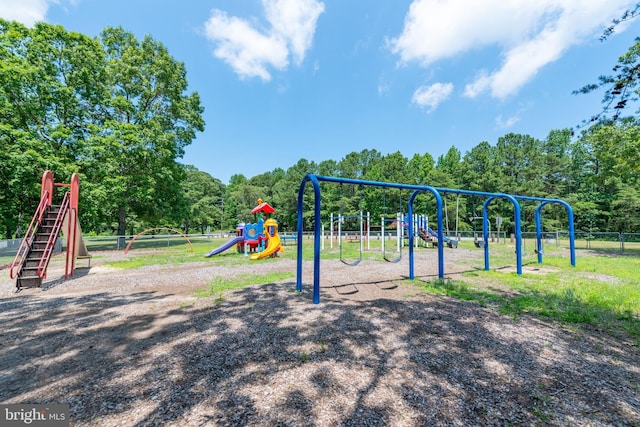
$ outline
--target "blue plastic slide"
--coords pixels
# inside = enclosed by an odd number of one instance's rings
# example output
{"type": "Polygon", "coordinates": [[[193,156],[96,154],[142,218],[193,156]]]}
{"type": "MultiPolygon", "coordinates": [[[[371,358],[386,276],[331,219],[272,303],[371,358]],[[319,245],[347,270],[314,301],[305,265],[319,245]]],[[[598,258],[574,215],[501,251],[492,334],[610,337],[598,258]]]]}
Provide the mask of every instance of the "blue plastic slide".
{"type": "Polygon", "coordinates": [[[235,236],[234,238],[225,243],[221,246],[212,250],[205,255],[205,257],[210,257],[220,253],[232,247],[238,243],[240,243],[244,241],[244,237],[242,236],[235,236]]]}

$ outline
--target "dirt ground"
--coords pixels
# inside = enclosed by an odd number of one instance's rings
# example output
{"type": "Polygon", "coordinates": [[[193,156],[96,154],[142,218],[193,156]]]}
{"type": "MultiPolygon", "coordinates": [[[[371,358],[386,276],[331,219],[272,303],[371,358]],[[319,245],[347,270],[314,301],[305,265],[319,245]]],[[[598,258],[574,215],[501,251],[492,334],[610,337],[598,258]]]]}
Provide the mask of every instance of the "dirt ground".
{"type": "MultiPolygon", "coordinates": [[[[312,262],[304,262],[303,293],[295,292],[295,276],[280,283],[261,283],[211,298],[196,298],[195,290],[206,288],[213,278],[281,271],[295,272],[295,262],[284,258],[215,265],[208,262],[120,271],[103,265],[108,260],[124,257],[123,253],[103,253],[95,255],[91,268],[79,268],[72,280],[62,281],[61,260],[54,260],[43,288],[15,292],[15,282],[9,279],[7,270],[0,270],[0,403],[68,403],[72,425],[121,426],[173,425],[178,426],[256,426],[580,425],[597,426],[640,425],[640,356],[637,342],[591,330],[564,327],[547,320],[525,316],[516,320],[476,303],[428,295],[401,280],[408,275],[407,257],[397,264],[367,260],[352,268],[334,260],[321,261],[321,304],[311,303],[312,262]]],[[[468,260],[481,256],[479,251],[459,249],[446,252],[448,277],[454,277],[469,269],[468,260]]],[[[416,274],[422,281],[437,277],[435,251],[416,253],[416,274]]],[[[235,261],[239,255],[224,254],[235,261]]]]}

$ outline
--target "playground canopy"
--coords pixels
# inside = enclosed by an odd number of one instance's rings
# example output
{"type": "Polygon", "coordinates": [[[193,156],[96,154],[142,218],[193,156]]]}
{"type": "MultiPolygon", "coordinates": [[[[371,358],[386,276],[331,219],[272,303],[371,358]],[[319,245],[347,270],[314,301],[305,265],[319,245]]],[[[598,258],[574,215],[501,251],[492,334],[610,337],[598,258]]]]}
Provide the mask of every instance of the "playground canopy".
{"type": "Polygon", "coordinates": [[[263,212],[266,214],[272,214],[276,211],[275,210],[269,203],[265,202],[261,202],[259,205],[252,209],[251,213],[253,214],[257,214],[258,213],[263,212]]]}

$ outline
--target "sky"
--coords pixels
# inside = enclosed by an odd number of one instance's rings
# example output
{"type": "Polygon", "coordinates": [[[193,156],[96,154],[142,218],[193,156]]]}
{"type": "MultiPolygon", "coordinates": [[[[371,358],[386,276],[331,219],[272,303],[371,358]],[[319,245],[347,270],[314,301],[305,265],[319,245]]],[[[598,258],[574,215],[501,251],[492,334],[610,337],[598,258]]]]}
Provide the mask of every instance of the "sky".
{"type": "Polygon", "coordinates": [[[454,146],[464,154],[484,140],[494,145],[500,137],[512,132],[544,139],[552,129],[574,128],[601,110],[602,92],[574,96],[572,92],[608,73],[639,35],[640,19],[618,26],[615,34],[603,42],[599,40],[604,28],[637,2],[625,0],[351,0],[0,0],[0,17],[33,26],[38,20],[61,25],[70,30],[96,37],[107,26],[120,26],[141,38],[148,34],[165,45],[174,58],[185,63],[190,90],[200,93],[206,127],[187,148],[182,163],[191,164],[228,184],[230,176],[240,173],[248,178],[278,168],[287,169],[301,159],[318,162],[330,159],[339,160],[350,152],[373,148],[384,154],[400,151],[407,158],[428,152],[436,159],[454,146]]]}

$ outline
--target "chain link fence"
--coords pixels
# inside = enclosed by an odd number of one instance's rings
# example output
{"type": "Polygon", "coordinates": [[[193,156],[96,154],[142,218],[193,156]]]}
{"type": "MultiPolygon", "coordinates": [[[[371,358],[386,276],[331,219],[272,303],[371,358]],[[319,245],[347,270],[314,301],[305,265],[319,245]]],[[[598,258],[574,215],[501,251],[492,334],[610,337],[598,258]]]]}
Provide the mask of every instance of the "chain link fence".
{"type": "MultiPolygon", "coordinates": [[[[629,250],[640,251],[640,233],[590,232],[577,231],[575,235],[576,249],[586,249],[614,251],[622,253],[629,250]]],[[[136,237],[133,249],[149,249],[178,246],[188,244],[183,236],[176,234],[149,234],[136,237]]],[[[89,252],[108,251],[119,251],[124,250],[134,236],[83,236],[89,252]]],[[[13,260],[22,241],[20,238],[10,240],[0,240],[0,268],[9,265],[13,260]]],[[[187,236],[193,245],[211,246],[216,244],[222,239],[229,239],[234,235],[229,232],[219,232],[208,234],[192,234],[187,236]]],[[[569,236],[567,232],[543,232],[544,245],[569,246],[569,236]]],[[[490,241],[499,244],[514,243],[513,237],[504,232],[491,232],[490,241]]],[[[524,232],[522,235],[524,247],[534,248],[536,243],[536,233],[524,232]]],[[[469,240],[482,239],[482,232],[458,232],[458,240],[469,240]]],[[[61,252],[65,246],[64,239],[58,239],[56,245],[55,252],[61,252]]],[[[371,240],[380,240],[382,234],[378,232],[371,232],[371,240]]],[[[296,233],[279,233],[283,236],[289,236],[294,245],[296,233]]],[[[304,232],[305,239],[313,239],[313,232],[304,232]]],[[[324,239],[329,239],[330,232],[324,230],[324,239]]],[[[394,231],[385,238],[395,238],[394,231]]],[[[455,239],[454,233],[449,233],[449,237],[455,239]]],[[[287,243],[283,238],[283,244],[287,243]]]]}

